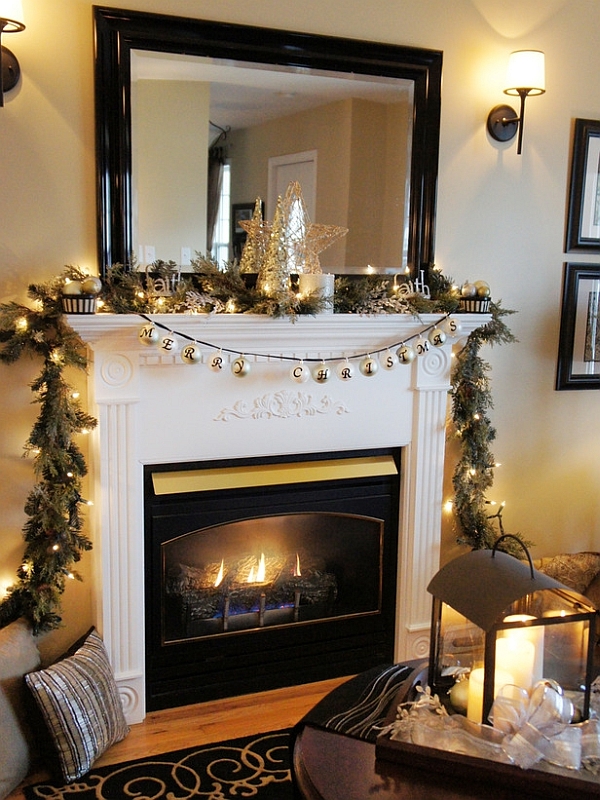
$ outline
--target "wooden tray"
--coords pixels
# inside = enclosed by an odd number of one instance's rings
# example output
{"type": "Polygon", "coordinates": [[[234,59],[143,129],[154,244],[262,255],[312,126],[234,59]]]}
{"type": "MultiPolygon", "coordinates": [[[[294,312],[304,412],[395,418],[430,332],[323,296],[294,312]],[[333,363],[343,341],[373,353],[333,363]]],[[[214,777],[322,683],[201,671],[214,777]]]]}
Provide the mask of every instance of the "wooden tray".
{"type": "MultiPolygon", "coordinates": [[[[522,769],[518,766],[496,762],[483,758],[455,753],[438,748],[391,740],[387,734],[381,734],[376,741],[376,760],[381,763],[375,766],[380,773],[385,773],[385,762],[392,762],[414,768],[442,773],[470,782],[479,782],[489,785],[496,784],[513,789],[523,797],[541,797],[562,800],[567,796],[583,800],[600,797],[600,777],[584,770],[573,771],[542,762],[529,769],[522,769]]],[[[424,671],[417,671],[411,676],[413,680],[412,687],[404,685],[399,692],[395,701],[391,704],[387,722],[392,723],[396,718],[397,705],[415,697],[414,686],[423,682],[424,671]]]]}

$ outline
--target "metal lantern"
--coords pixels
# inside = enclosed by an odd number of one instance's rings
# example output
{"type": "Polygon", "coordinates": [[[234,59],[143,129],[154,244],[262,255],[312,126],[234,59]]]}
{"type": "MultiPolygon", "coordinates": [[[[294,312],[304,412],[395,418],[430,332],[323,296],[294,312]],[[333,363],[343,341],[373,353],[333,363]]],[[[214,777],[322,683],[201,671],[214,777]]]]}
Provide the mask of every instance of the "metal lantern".
{"type": "Polygon", "coordinates": [[[529,691],[541,679],[556,681],[571,698],[583,719],[588,719],[592,677],[596,611],[586,598],[552,578],[535,570],[529,552],[525,549],[529,565],[497,549],[500,543],[510,535],[499,537],[494,549],[473,551],[450,562],[435,575],[427,588],[433,597],[429,684],[441,697],[452,687],[458,675],[468,675],[467,717],[474,722],[486,722],[495,697],[505,684],[529,691]]]}

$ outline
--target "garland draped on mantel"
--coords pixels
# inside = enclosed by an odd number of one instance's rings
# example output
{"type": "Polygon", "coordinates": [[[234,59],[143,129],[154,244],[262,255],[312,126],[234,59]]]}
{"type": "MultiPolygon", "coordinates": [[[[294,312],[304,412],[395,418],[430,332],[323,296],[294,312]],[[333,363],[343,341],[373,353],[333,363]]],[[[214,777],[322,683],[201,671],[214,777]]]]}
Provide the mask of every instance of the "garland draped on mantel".
{"type": "MultiPolygon", "coordinates": [[[[61,596],[69,579],[81,579],[74,567],[92,543],[83,531],[82,507],[88,502],[82,496],[82,481],[88,469],[76,438],[95,427],[97,421],[82,409],[77,395],[65,380],[66,369],[87,369],[86,345],[68,323],[62,309],[62,290],[67,279],[78,280],[86,277],[78,267],[67,267],[62,275],[45,284],[29,286],[30,307],[12,302],[0,305],[0,361],[10,365],[26,354],[42,360],[40,376],[30,385],[41,410],[24,447],[24,454],[33,458],[36,481],[24,508],[28,518],[24,526],[25,550],[16,580],[0,603],[0,628],[22,615],[28,619],[36,633],[56,629],[60,624],[61,596]]],[[[491,319],[473,331],[457,356],[452,373],[452,424],[462,452],[453,476],[455,520],[458,540],[475,548],[490,547],[496,538],[493,519],[488,513],[485,494],[493,482],[494,459],[489,446],[496,436],[487,412],[493,406],[488,376],[490,366],[479,356],[482,345],[515,341],[502,318],[510,312],[491,302],[491,319]]],[[[105,310],[114,313],[136,313],[148,321],[154,312],[190,313],[189,303],[196,303],[195,311],[222,313],[233,310],[295,318],[299,314],[315,314],[320,307],[318,298],[293,299],[285,307],[253,291],[234,268],[219,270],[203,259],[194,287],[180,285],[166,298],[148,292],[141,273],[130,272],[118,265],[108,271],[101,297],[105,310]]],[[[336,281],[336,311],[340,313],[409,313],[416,317],[424,313],[439,313],[442,320],[458,310],[459,297],[450,280],[434,269],[430,270],[430,298],[418,294],[397,296],[380,276],[336,281]]],[[[158,270],[169,275],[173,267],[158,264],[158,270]]],[[[218,343],[205,343],[220,350],[218,343]]],[[[421,334],[433,327],[424,325],[421,334]]]]}

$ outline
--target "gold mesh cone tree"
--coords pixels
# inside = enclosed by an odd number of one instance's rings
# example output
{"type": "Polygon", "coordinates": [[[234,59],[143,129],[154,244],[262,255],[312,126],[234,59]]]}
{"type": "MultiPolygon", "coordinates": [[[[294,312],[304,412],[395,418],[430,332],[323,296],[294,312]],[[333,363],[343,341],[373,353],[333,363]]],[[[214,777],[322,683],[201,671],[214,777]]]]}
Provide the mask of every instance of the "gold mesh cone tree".
{"type": "Polygon", "coordinates": [[[241,273],[258,273],[264,257],[269,238],[270,228],[270,224],[262,219],[262,201],[260,197],[256,197],[252,218],[249,220],[240,221],[240,226],[247,232],[247,236],[241,256],[239,269],[241,273]]]}
{"type": "Polygon", "coordinates": [[[263,262],[260,266],[257,283],[257,288],[266,295],[277,299],[289,295],[289,280],[290,274],[287,248],[286,243],[286,234],[282,198],[279,196],[273,220],[268,244],[263,262]]]}

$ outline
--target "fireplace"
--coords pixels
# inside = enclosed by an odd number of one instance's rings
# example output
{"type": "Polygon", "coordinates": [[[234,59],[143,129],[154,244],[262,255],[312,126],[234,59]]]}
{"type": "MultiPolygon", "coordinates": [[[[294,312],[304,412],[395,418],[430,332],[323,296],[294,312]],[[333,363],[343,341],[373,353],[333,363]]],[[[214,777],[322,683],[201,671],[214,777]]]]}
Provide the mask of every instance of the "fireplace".
{"type": "MultiPolygon", "coordinates": [[[[438,317],[329,315],[291,320],[242,315],[156,315],[157,321],[203,344],[203,363],[185,366],[178,354],[146,346],[137,338],[144,321],[135,315],[69,315],[69,321],[89,345],[91,363],[89,377],[89,407],[100,423],[90,438],[90,485],[86,491],[95,501],[90,522],[94,548],[97,607],[96,622],[106,644],[129,722],[141,721],[145,714],[147,690],[146,638],[148,634],[146,607],[144,489],[146,468],[155,465],[185,465],[260,459],[301,459],[309,455],[385,450],[401,453],[398,503],[395,513],[399,523],[396,568],[393,656],[395,660],[428,656],[431,600],[425,588],[439,566],[445,427],[452,341],[433,349],[415,362],[365,377],[358,372],[348,383],[333,377],[327,384],[295,384],[290,377],[290,360],[351,357],[355,354],[378,353],[418,334],[438,317]],[[226,365],[233,360],[242,352],[251,364],[250,374],[240,379],[226,365]],[[226,368],[216,375],[207,363],[215,348],[222,349],[226,368]]],[[[463,336],[486,320],[475,314],[461,316],[463,336]]],[[[221,641],[235,643],[246,634],[231,632],[221,641]]],[[[258,633],[265,640],[274,628],[266,623],[258,633]]],[[[184,533],[203,528],[203,524],[192,523],[184,533]]],[[[316,631],[331,623],[326,621],[311,626],[316,631]]],[[[292,625],[285,627],[286,636],[296,635],[292,625]]],[[[243,673],[252,674],[249,659],[243,673]]]]}
{"type": "Polygon", "coordinates": [[[399,492],[399,451],[311,454],[302,458],[262,459],[145,467],[146,612],[146,680],[148,708],[155,709],[351,674],[393,659],[394,650],[399,492]]]}

